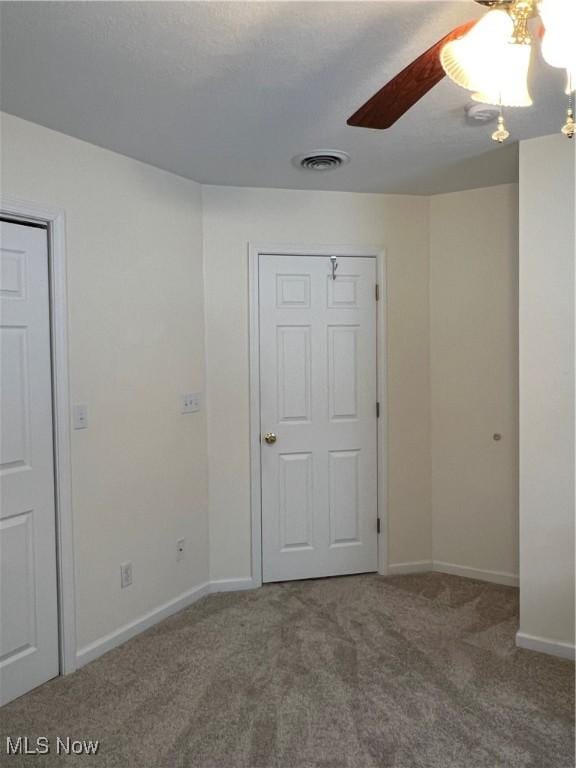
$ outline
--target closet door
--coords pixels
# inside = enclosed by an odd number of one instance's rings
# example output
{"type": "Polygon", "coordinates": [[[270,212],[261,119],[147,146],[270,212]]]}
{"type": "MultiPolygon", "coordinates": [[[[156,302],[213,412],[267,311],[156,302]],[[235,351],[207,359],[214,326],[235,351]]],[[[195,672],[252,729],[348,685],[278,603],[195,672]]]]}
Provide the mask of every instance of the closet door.
{"type": "Polygon", "coordinates": [[[0,289],[0,417],[1,421],[0,472],[0,704],[6,703],[59,674],[54,475],[48,254],[46,229],[0,221],[0,254],[1,266],[0,289]]]}

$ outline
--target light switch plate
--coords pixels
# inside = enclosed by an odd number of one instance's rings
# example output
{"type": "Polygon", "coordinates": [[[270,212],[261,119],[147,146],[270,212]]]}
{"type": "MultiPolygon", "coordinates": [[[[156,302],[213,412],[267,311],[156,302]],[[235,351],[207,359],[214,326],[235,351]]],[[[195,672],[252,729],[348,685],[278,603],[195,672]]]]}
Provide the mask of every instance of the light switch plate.
{"type": "Polygon", "coordinates": [[[198,412],[201,408],[201,393],[189,393],[182,396],[182,406],[181,411],[183,414],[192,413],[198,412]]]}
{"type": "Polygon", "coordinates": [[[133,581],[133,575],[132,564],[131,560],[121,564],[120,567],[121,584],[121,588],[125,588],[131,585],[133,581]]]}
{"type": "Polygon", "coordinates": [[[79,404],[74,406],[73,411],[73,425],[75,430],[87,428],[88,424],[88,419],[87,406],[83,404],[79,404]]]}

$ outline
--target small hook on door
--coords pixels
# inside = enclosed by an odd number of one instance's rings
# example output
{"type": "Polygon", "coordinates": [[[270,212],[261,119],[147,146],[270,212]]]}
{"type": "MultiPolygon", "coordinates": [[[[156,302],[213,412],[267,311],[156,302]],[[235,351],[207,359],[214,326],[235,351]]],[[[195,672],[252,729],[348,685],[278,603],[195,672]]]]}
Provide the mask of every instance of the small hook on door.
{"type": "Polygon", "coordinates": [[[331,263],[332,269],[332,280],[336,280],[336,271],[338,268],[337,257],[335,256],[330,256],[331,263]]]}

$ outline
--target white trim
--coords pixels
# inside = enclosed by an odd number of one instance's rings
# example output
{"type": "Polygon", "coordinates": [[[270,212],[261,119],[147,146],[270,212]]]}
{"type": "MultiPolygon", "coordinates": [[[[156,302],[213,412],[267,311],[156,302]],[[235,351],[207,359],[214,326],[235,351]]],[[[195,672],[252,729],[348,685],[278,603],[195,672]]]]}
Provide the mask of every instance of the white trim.
{"type": "Polygon", "coordinates": [[[205,583],[186,592],[166,602],[135,620],[94,641],[78,651],[76,658],[77,669],[81,667],[120,645],[172,615],[186,608],[211,592],[210,583],[205,583]]]}
{"type": "Polygon", "coordinates": [[[494,583],[509,586],[517,587],[519,583],[519,577],[512,573],[487,570],[473,568],[449,563],[433,561],[433,571],[494,583]]]}
{"type": "Polygon", "coordinates": [[[415,561],[413,562],[408,562],[392,564],[388,565],[387,575],[391,576],[398,575],[405,575],[418,573],[431,572],[433,569],[433,565],[432,561],[415,561]]]}
{"type": "MultiPolygon", "coordinates": [[[[77,653],[76,660],[77,669],[81,667],[120,645],[172,615],[188,607],[206,595],[221,592],[248,590],[259,587],[254,579],[243,579],[239,578],[213,581],[198,586],[165,603],[136,620],[86,646],[77,653]]],[[[568,659],[574,659],[574,646],[517,632],[516,645],[521,648],[546,653],[568,659]]],[[[389,565],[388,571],[390,576],[431,571],[436,570],[435,565],[443,566],[443,563],[435,564],[430,561],[417,561],[389,565]]],[[[479,571],[475,569],[461,569],[467,571],[472,570],[476,573],[494,574],[490,571],[479,571]]]]}
{"type": "Polygon", "coordinates": [[[191,589],[153,609],[139,618],[100,638],[79,650],[75,660],[77,668],[81,667],[122,644],[169,617],[190,606],[203,597],[214,593],[249,590],[260,586],[251,579],[236,578],[207,582],[191,589]]]}
{"type": "Polygon", "coordinates": [[[240,591],[255,589],[261,586],[255,579],[249,578],[233,578],[231,579],[215,580],[210,582],[210,592],[213,593],[223,592],[240,591]]]}
{"type": "Polygon", "coordinates": [[[56,492],[57,555],[58,581],[60,673],[65,675],[76,669],[76,637],[73,526],[71,480],[70,414],[68,356],[68,317],[65,238],[65,215],[62,210],[45,207],[30,202],[2,196],[0,200],[0,210],[4,215],[48,224],[49,252],[53,403],[54,453],[56,492]]]}
{"type": "Polygon", "coordinates": [[[575,660],[575,646],[570,644],[549,639],[530,635],[519,631],[516,635],[516,646],[520,648],[543,653],[571,660],[575,660]]]}
{"type": "Polygon", "coordinates": [[[378,544],[378,572],[384,576],[387,572],[388,551],[387,476],[388,453],[387,448],[387,336],[386,313],[387,306],[386,273],[386,257],[384,249],[380,246],[374,247],[332,245],[308,246],[289,244],[262,244],[248,243],[249,303],[250,412],[250,466],[251,488],[251,561],[252,582],[255,587],[262,585],[261,491],[260,395],[259,324],[259,255],[315,256],[366,257],[377,259],[377,279],[380,289],[380,299],[377,304],[377,396],[380,403],[380,416],[377,434],[378,468],[377,513],[381,523],[381,532],[378,544]]]}
{"type": "Polygon", "coordinates": [[[517,575],[511,573],[479,569],[438,561],[433,561],[420,561],[391,564],[388,567],[388,575],[402,575],[414,573],[433,572],[443,573],[509,586],[517,587],[519,583],[519,579],[517,575]]]}
{"type": "Polygon", "coordinates": [[[251,515],[251,571],[252,579],[259,587],[262,583],[261,475],[260,452],[260,392],[259,317],[259,271],[258,267],[259,249],[253,245],[249,245],[249,340],[250,432],[250,493],[251,515]]]}
{"type": "Polygon", "coordinates": [[[386,575],[388,568],[389,519],[388,514],[388,368],[387,363],[388,357],[387,314],[388,302],[387,269],[386,254],[383,249],[376,250],[377,278],[379,289],[379,299],[377,303],[377,327],[376,331],[377,351],[377,394],[380,405],[380,411],[377,429],[377,453],[378,467],[377,506],[381,529],[378,544],[378,571],[380,575],[386,575]]]}

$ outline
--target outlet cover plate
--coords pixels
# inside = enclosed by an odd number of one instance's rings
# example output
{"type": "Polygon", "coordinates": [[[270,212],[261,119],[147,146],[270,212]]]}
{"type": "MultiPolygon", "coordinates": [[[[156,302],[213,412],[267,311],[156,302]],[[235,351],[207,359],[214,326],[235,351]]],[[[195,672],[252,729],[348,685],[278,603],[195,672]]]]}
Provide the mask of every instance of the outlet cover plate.
{"type": "Polygon", "coordinates": [[[84,404],[76,404],[73,409],[73,425],[75,430],[86,429],[88,425],[88,417],[87,406],[84,404]]]}
{"type": "Polygon", "coordinates": [[[133,580],[132,562],[128,561],[120,565],[121,584],[121,588],[127,587],[131,585],[133,580]]]}
{"type": "Polygon", "coordinates": [[[181,412],[185,414],[198,412],[201,408],[201,393],[188,393],[181,396],[181,412]]]}

